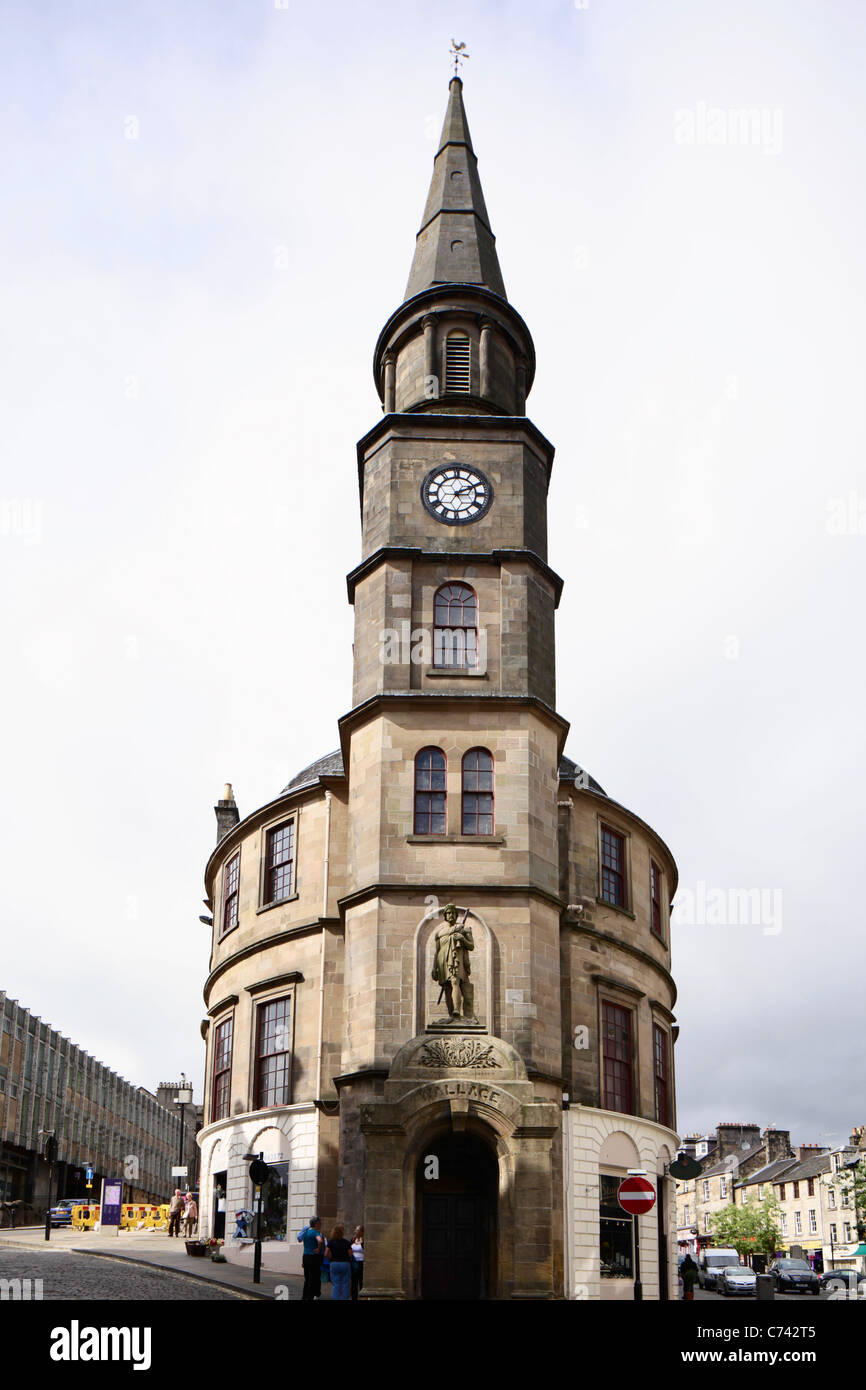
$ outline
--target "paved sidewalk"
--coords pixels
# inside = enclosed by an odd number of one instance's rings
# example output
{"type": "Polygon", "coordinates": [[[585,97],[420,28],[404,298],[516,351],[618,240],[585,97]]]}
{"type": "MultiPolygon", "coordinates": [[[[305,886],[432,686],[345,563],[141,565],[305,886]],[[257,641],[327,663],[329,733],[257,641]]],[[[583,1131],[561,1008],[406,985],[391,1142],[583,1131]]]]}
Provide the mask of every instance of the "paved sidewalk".
{"type": "MultiPolygon", "coordinates": [[[[44,1227],[0,1231],[0,1271],[4,1249],[58,1251],[114,1258],[181,1273],[186,1277],[239,1290],[253,1297],[300,1301],[303,1285],[302,1276],[267,1270],[267,1247],[264,1252],[260,1285],[253,1284],[252,1269],[236,1263],[215,1263],[207,1257],[199,1258],[187,1255],[183,1241],[163,1233],[123,1231],[116,1235],[104,1235],[100,1232],[53,1229],[49,1243],[44,1240],[44,1227]]],[[[331,1298],[331,1284],[322,1284],[322,1300],[331,1298]]]]}

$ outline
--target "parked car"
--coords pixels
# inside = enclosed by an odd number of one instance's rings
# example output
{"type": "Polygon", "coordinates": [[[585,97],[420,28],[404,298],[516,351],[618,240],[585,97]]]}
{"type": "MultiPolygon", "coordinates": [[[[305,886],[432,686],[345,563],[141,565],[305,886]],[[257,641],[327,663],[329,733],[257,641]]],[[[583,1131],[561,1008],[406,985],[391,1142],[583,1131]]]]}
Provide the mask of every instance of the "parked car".
{"type": "Polygon", "coordinates": [[[823,1290],[833,1291],[843,1289],[857,1289],[860,1293],[866,1284],[866,1275],[860,1273],[855,1269],[846,1267],[833,1269],[824,1272],[820,1278],[820,1285],[823,1290]]]}
{"type": "Polygon", "coordinates": [[[72,1211],[75,1206],[82,1204],[86,1199],[78,1198],[76,1199],[62,1199],[50,1210],[50,1223],[52,1227],[61,1227],[71,1225],[72,1211]]]}
{"type": "Polygon", "coordinates": [[[751,1295],[756,1295],[756,1272],[749,1267],[738,1264],[725,1266],[716,1276],[716,1291],[725,1296],[738,1294],[751,1295]]]}
{"type": "Polygon", "coordinates": [[[739,1255],[735,1249],[727,1247],[716,1248],[710,1247],[701,1252],[698,1260],[699,1280],[700,1287],[706,1289],[715,1289],[717,1274],[726,1266],[739,1264],[739,1255]]]}
{"type": "Polygon", "coordinates": [[[810,1292],[817,1296],[820,1292],[820,1280],[806,1260],[785,1258],[773,1262],[768,1272],[773,1277],[775,1292],[810,1292]]]}

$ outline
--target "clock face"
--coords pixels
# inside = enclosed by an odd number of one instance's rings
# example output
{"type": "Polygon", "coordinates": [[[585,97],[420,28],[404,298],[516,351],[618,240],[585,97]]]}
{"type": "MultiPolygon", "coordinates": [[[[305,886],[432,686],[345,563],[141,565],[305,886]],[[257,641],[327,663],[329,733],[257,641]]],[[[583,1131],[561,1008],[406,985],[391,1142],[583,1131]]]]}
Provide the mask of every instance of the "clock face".
{"type": "Polygon", "coordinates": [[[427,474],[421,487],[421,497],[427,511],[438,520],[451,525],[473,522],[485,515],[491,504],[493,495],[491,483],[480,470],[459,464],[436,467],[427,474]]]}

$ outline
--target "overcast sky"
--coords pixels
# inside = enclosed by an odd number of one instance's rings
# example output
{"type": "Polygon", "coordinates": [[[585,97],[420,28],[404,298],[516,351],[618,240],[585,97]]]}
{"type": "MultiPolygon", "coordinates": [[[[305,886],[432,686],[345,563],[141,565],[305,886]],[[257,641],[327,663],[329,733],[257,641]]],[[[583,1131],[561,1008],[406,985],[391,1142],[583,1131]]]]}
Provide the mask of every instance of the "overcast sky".
{"type": "Polygon", "coordinates": [[[295,0],[122,0],[122,4],[6,1],[0,6],[2,401],[3,859],[1,987],[129,1079],[151,1087],[184,1069],[200,1089],[204,1053],[199,1033],[209,936],[198,920],[217,797],[231,780],[243,815],[274,796],[301,766],[331,749],[351,696],[351,617],[343,577],[361,556],[354,443],[381,415],[369,365],[378,330],[402,298],[446,102],[451,37],[468,43],[464,96],[508,294],[534,333],[539,366],[527,413],[558,448],[550,495],[550,562],[566,581],[558,619],[558,708],[572,723],[567,752],[664,836],[679,863],[686,918],[673,928],[680,1131],[737,1119],[792,1129],[794,1140],[836,1142],[864,1120],[864,764],[864,170],[866,10],[859,0],[620,0],[302,5],[295,0]],[[739,890],[764,893],[745,924],[735,922],[739,890]]]}

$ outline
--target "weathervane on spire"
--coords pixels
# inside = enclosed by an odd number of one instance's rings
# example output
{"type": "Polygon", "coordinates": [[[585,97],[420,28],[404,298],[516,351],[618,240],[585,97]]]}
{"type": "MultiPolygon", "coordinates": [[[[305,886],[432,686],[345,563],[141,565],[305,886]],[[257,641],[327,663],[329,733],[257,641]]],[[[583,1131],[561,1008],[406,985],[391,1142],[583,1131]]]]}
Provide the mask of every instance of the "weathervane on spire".
{"type": "Polygon", "coordinates": [[[465,59],[470,56],[465,50],[467,45],[463,42],[457,43],[452,37],[450,55],[454,60],[454,76],[459,75],[460,67],[465,59]]]}

